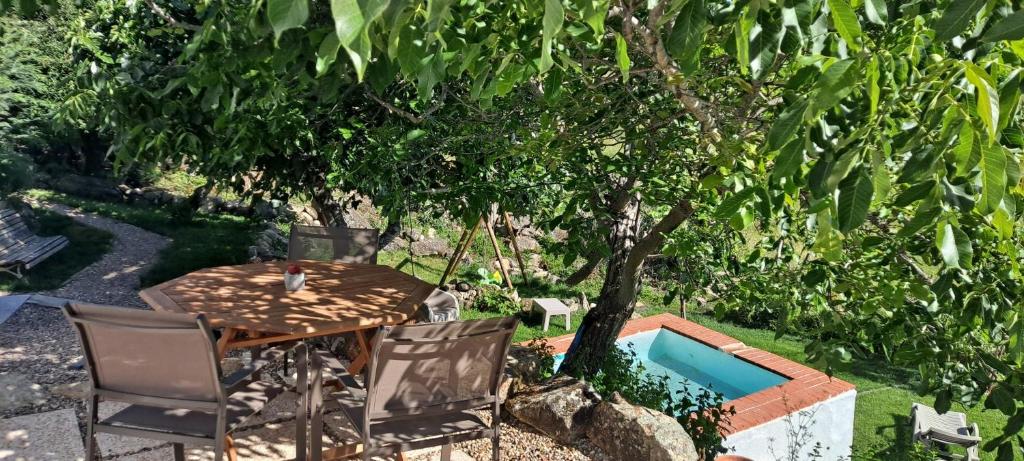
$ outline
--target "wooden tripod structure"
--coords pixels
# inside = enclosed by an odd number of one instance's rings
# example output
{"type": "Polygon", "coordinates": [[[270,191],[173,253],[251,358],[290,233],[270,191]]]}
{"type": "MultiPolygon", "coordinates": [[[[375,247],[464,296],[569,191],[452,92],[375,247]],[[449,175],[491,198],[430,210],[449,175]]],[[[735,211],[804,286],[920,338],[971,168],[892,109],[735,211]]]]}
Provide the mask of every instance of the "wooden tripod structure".
{"type": "MultiPolygon", "coordinates": [[[[470,229],[465,229],[462,234],[451,258],[438,284],[439,287],[443,287],[448,277],[454,273],[482,225],[485,229],[494,250],[500,272],[507,287],[511,291],[515,291],[514,287],[499,246],[494,229],[488,217],[482,214],[474,226],[470,229]]],[[[508,212],[499,212],[499,217],[503,219],[524,281],[528,282],[526,270],[522,255],[515,237],[515,232],[508,212]]]]}

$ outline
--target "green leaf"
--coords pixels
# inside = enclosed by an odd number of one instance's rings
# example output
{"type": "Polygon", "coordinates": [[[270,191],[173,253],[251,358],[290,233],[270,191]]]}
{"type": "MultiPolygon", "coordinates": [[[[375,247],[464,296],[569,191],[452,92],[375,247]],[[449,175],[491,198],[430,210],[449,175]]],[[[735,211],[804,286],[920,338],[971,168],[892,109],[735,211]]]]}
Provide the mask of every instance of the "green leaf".
{"type": "Polygon", "coordinates": [[[699,64],[700,51],[703,44],[707,15],[705,8],[704,0],[688,0],[677,15],[668,39],[666,43],[666,49],[676,60],[683,74],[691,74],[698,68],[699,64]]]}
{"type": "Polygon", "coordinates": [[[1002,145],[995,144],[993,145],[982,145],[979,166],[981,172],[982,194],[981,199],[978,203],[978,211],[983,214],[989,214],[997,208],[1002,200],[1006,187],[1007,156],[1002,145]]]}
{"type": "Polygon", "coordinates": [[[964,176],[975,167],[973,160],[977,160],[978,156],[976,154],[979,148],[979,144],[976,139],[974,128],[968,121],[962,124],[958,137],[958,142],[953,151],[957,169],[957,175],[964,176]]]}
{"type": "Polygon", "coordinates": [[[860,152],[848,152],[835,160],[824,182],[824,192],[831,194],[853,169],[859,164],[861,156],[860,152]]]}
{"type": "Polygon", "coordinates": [[[540,64],[540,72],[545,72],[551,68],[553,64],[552,51],[552,43],[556,34],[561,30],[564,20],[564,10],[560,0],[545,0],[545,10],[543,18],[542,45],[540,64]]]}
{"type": "Polygon", "coordinates": [[[750,32],[750,51],[751,55],[750,64],[751,76],[755,79],[759,80],[763,78],[765,73],[770,70],[779,52],[786,29],[781,27],[777,21],[771,20],[755,23],[750,32]]]}
{"type": "MultiPolygon", "coordinates": [[[[877,55],[873,55],[867,67],[866,76],[868,80],[868,89],[870,105],[870,117],[874,117],[877,112],[880,97],[879,74],[879,64],[877,55]]],[[[867,0],[866,4],[870,4],[872,0],[867,0]]]]}
{"type": "Polygon", "coordinates": [[[864,0],[865,14],[869,21],[875,24],[884,25],[888,20],[888,8],[884,0],[864,0]]]}
{"type": "Polygon", "coordinates": [[[978,95],[976,108],[978,115],[986,126],[990,142],[996,142],[998,133],[1000,108],[999,105],[999,97],[992,79],[985,71],[975,64],[970,62],[964,62],[965,74],[968,81],[976,87],[978,95]]]}
{"type": "Polygon", "coordinates": [[[976,205],[974,198],[966,189],[965,184],[953,184],[946,178],[942,178],[942,186],[946,203],[956,207],[965,213],[969,213],[976,205]]]}
{"type": "Polygon", "coordinates": [[[818,228],[814,243],[812,247],[813,251],[817,252],[826,260],[835,262],[842,258],[842,236],[836,232],[833,228],[830,214],[830,210],[826,209],[816,214],[816,220],[818,228]]]}
{"type": "Polygon", "coordinates": [[[628,82],[629,78],[629,73],[631,64],[625,39],[617,32],[615,32],[616,46],[616,60],[621,73],[622,74],[623,82],[628,82]]]}
{"type": "Polygon", "coordinates": [[[1021,68],[1016,68],[1008,75],[1000,85],[998,90],[999,96],[999,131],[1001,132],[1015,116],[1020,99],[1021,77],[1021,68]]]}
{"type": "Polygon", "coordinates": [[[897,234],[898,237],[908,237],[914,234],[921,229],[933,223],[942,211],[941,207],[931,205],[927,202],[923,202],[916,211],[914,216],[903,226],[897,234]]]}
{"type": "Polygon", "coordinates": [[[936,240],[936,244],[942,258],[946,266],[954,268],[959,268],[959,253],[955,234],[953,230],[953,224],[945,220],[938,223],[936,240]]]}
{"type": "Polygon", "coordinates": [[[734,33],[736,48],[736,58],[740,67],[741,72],[744,76],[749,72],[750,56],[749,42],[750,32],[753,27],[757,17],[757,13],[759,9],[759,3],[755,2],[750,2],[744,9],[734,27],[734,33]]]}
{"type": "Polygon", "coordinates": [[[802,98],[785,109],[769,130],[767,137],[768,145],[768,150],[778,150],[797,134],[802,123],[805,112],[808,106],[808,101],[802,98]]]}
{"type": "Polygon", "coordinates": [[[1003,384],[999,384],[994,386],[987,399],[991,403],[992,407],[997,409],[1007,416],[1013,416],[1018,408],[1012,392],[1008,387],[1011,387],[1003,384]]]}
{"type": "Polygon", "coordinates": [[[755,191],[756,187],[748,187],[723,199],[719,205],[715,210],[713,214],[716,219],[724,220],[732,218],[737,212],[753,195],[755,191]]]}
{"type": "Polygon", "coordinates": [[[1024,39],[1024,10],[1018,10],[1012,14],[998,21],[989,28],[981,38],[982,42],[990,42],[1004,40],[1017,40],[1024,39]]]}
{"type": "Polygon", "coordinates": [[[815,84],[815,90],[810,111],[810,115],[815,115],[834,106],[855,89],[860,70],[853,59],[844,59],[831,64],[818,79],[815,84]]]}
{"type": "Polygon", "coordinates": [[[850,49],[857,51],[861,48],[857,40],[861,35],[862,31],[856,14],[852,7],[844,0],[827,0],[835,28],[850,49]]]}
{"type": "Polygon", "coordinates": [[[275,34],[275,42],[279,39],[282,33],[290,29],[302,26],[309,17],[308,0],[268,0],[267,5],[267,16],[275,34]]]}
{"type": "Polygon", "coordinates": [[[839,187],[838,208],[838,218],[839,230],[845,234],[859,227],[866,219],[872,200],[874,188],[871,179],[864,169],[862,168],[842,182],[839,187]]]}
{"type": "Polygon", "coordinates": [[[949,5],[939,20],[935,23],[934,29],[936,32],[936,41],[941,42],[945,42],[953,38],[966,28],[971,21],[986,3],[986,0],[954,0],[949,2],[949,5]]]}
{"type": "Polygon", "coordinates": [[[316,71],[318,77],[324,75],[335,61],[341,45],[337,35],[338,34],[328,33],[320,45],[316,54],[316,71]]]}
{"type": "Polygon", "coordinates": [[[893,202],[893,206],[899,207],[903,207],[911,204],[926,197],[934,190],[936,183],[933,179],[913,185],[898,196],[893,202]]]}
{"type": "Polygon", "coordinates": [[[772,179],[776,181],[781,179],[790,177],[797,172],[804,161],[804,144],[801,139],[797,139],[788,143],[781,149],[776,157],[772,171],[772,179]]]}
{"type": "Polygon", "coordinates": [[[330,5],[335,27],[335,31],[341,46],[349,47],[353,42],[357,40],[365,25],[365,19],[357,0],[331,0],[330,5]]]}

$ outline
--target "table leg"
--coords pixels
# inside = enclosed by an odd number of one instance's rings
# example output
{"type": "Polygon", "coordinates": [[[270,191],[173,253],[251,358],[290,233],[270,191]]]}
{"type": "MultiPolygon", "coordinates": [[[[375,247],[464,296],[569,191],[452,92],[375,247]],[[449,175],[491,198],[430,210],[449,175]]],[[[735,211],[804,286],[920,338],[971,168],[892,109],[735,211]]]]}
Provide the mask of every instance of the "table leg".
{"type": "Polygon", "coordinates": [[[360,351],[356,358],[351,363],[348,369],[348,372],[353,375],[359,374],[368,362],[370,349],[367,339],[365,335],[365,330],[356,330],[354,334],[356,338],[360,351]]]}
{"type": "Polygon", "coordinates": [[[226,354],[229,342],[233,340],[237,334],[237,330],[233,328],[224,328],[222,332],[221,337],[217,343],[217,351],[218,359],[223,359],[226,354]]]}

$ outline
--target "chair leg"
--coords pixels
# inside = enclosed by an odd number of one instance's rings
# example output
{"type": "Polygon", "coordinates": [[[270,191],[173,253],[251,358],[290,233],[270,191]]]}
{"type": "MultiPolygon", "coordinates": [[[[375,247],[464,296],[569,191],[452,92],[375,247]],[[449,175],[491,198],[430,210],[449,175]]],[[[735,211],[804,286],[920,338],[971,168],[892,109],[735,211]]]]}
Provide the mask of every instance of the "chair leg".
{"type": "Polygon", "coordinates": [[[544,315],[543,327],[543,331],[545,332],[549,329],[550,315],[546,313],[544,315]]]}
{"type": "Polygon", "coordinates": [[[500,461],[500,437],[496,435],[492,440],[492,461],[500,461]]]}
{"type": "Polygon", "coordinates": [[[174,458],[175,461],[185,461],[184,449],[184,445],[180,443],[172,443],[174,458]]]}
{"type": "Polygon", "coordinates": [[[98,407],[99,397],[94,395],[90,399],[88,411],[86,447],[86,461],[95,461],[97,459],[97,449],[94,428],[98,415],[98,407]]]}
{"type": "Polygon", "coordinates": [[[222,461],[224,458],[225,448],[225,444],[226,444],[224,435],[218,435],[215,440],[214,453],[214,461],[222,461]]]}
{"type": "Polygon", "coordinates": [[[566,313],[568,314],[565,314],[565,327],[566,331],[570,331],[571,329],[571,323],[570,314],[566,313]]]}
{"type": "Polygon", "coordinates": [[[446,444],[442,445],[440,455],[440,461],[450,461],[452,452],[452,444],[446,444]]]}
{"type": "Polygon", "coordinates": [[[225,435],[225,442],[228,461],[237,461],[237,451],[232,435],[225,435]]]}

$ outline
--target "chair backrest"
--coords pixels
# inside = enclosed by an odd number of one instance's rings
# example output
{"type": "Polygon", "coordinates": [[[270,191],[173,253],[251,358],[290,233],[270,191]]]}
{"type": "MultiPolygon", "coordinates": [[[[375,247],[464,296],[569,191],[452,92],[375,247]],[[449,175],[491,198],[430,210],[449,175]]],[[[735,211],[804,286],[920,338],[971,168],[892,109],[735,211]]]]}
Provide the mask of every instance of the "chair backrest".
{"type": "Polygon", "coordinates": [[[375,337],[367,380],[367,394],[365,419],[368,429],[370,421],[421,415],[426,416],[455,412],[496,403],[509,345],[519,321],[514,318],[494,318],[490,319],[419,325],[386,327],[375,337]]]}
{"type": "Polygon", "coordinates": [[[0,209],[0,261],[6,259],[2,256],[12,252],[34,236],[28,228],[21,216],[11,209],[0,209]]]}
{"type": "Polygon", "coordinates": [[[110,399],[187,409],[187,402],[221,403],[224,399],[220,378],[221,371],[216,356],[215,342],[209,326],[202,315],[148,311],[129,308],[70,303],[64,307],[64,313],[79,335],[87,366],[96,392],[110,399]],[[131,398],[120,399],[121,394],[126,394],[131,398]]]}
{"type": "Polygon", "coordinates": [[[326,227],[299,225],[292,225],[290,232],[288,255],[289,260],[299,260],[303,259],[327,261],[337,261],[345,263],[367,263],[376,264],[377,258],[379,233],[377,229],[326,227]]]}

